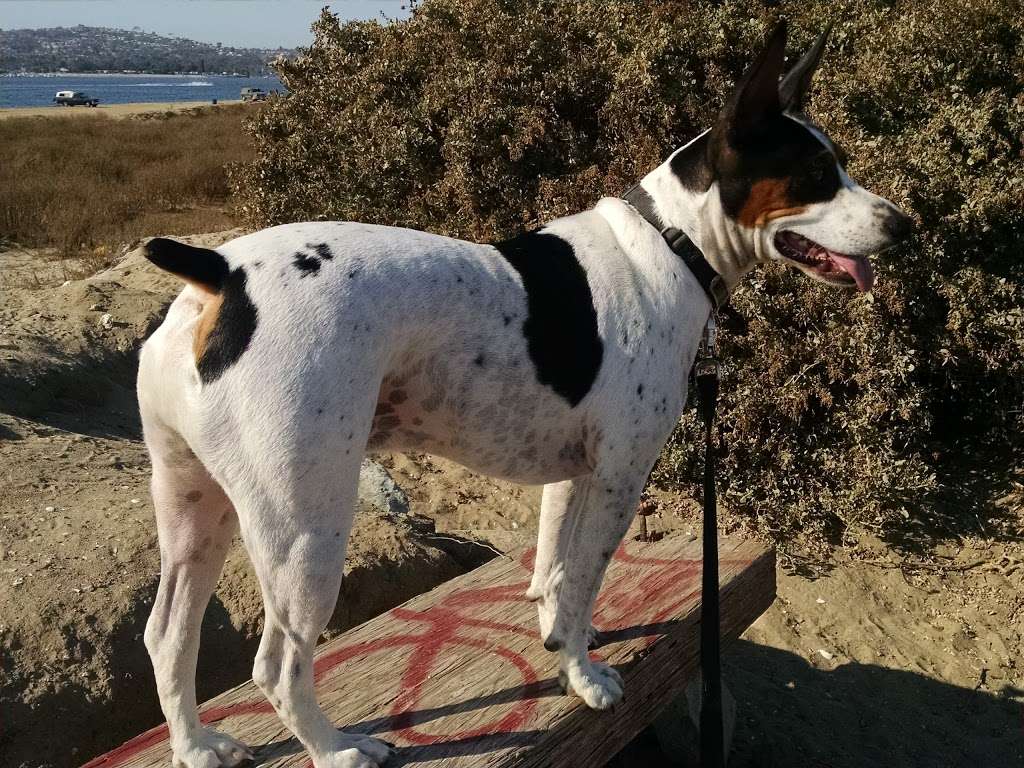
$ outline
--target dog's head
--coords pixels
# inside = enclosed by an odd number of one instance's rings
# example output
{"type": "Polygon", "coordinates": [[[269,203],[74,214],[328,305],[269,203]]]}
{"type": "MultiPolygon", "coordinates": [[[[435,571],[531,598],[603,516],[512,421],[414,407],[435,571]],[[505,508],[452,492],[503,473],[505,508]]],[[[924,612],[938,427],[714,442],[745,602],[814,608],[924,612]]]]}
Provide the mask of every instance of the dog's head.
{"type": "Polygon", "coordinates": [[[796,267],[814,279],[829,284],[871,290],[875,276],[867,257],[905,239],[911,231],[911,220],[892,203],[862,188],[846,174],[846,154],[804,115],[804,102],[827,40],[827,30],[782,80],[786,33],[783,21],[769,37],[763,52],[748,69],[710,132],[705,135],[697,164],[692,154],[682,151],[670,160],[675,176],[692,190],[699,187],[716,196],[719,213],[734,229],[728,240],[743,243],[753,261],[778,261],[796,267]]]}

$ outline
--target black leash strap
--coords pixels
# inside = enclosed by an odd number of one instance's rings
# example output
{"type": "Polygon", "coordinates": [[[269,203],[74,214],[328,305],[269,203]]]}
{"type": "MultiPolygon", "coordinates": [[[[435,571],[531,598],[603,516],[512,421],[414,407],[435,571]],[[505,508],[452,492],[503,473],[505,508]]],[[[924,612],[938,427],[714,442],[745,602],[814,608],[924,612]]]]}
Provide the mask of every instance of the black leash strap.
{"type": "Polygon", "coordinates": [[[700,719],[701,768],[724,768],[722,697],[720,654],[719,568],[717,541],[717,507],[715,481],[715,448],[713,444],[713,430],[719,383],[719,365],[717,355],[717,326],[713,312],[709,317],[695,370],[700,412],[705,429],[704,505],[702,551],[703,557],[701,613],[700,611],[702,691],[700,719]]]}
{"type": "MultiPolygon", "coordinates": [[[[728,287],[724,279],[716,273],[697,246],[679,229],[664,224],[649,193],[638,183],[624,193],[623,198],[649,223],[657,229],[670,248],[686,265],[702,287],[712,306],[695,369],[700,412],[705,426],[705,448],[701,641],[702,701],[700,718],[701,768],[724,768],[720,642],[719,571],[717,540],[717,510],[715,480],[715,452],[712,435],[718,391],[719,367],[717,356],[717,317],[719,312],[726,313],[729,296],[728,287]]],[[[733,313],[728,313],[731,318],[739,318],[733,313]]]]}

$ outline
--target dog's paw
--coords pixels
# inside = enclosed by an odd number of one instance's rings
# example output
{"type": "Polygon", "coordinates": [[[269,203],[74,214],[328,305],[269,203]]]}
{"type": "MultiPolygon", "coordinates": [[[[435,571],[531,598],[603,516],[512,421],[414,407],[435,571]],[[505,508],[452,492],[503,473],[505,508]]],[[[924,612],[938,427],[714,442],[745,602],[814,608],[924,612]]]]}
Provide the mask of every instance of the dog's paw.
{"type": "Polygon", "coordinates": [[[587,660],[586,664],[573,664],[566,672],[567,687],[581,697],[589,708],[597,710],[606,710],[619,701],[623,694],[623,681],[618,672],[605,662],[594,662],[587,660]]]}
{"type": "Polygon", "coordinates": [[[339,733],[332,750],[328,754],[314,757],[313,763],[316,768],[381,768],[393,754],[394,750],[393,746],[388,743],[378,739],[352,734],[339,733]]]}
{"type": "Polygon", "coordinates": [[[199,728],[188,735],[182,743],[174,746],[172,765],[176,768],[235,768],[253,760],[253,754],[246,745],[220,732],[210,728],[199,728]]]}

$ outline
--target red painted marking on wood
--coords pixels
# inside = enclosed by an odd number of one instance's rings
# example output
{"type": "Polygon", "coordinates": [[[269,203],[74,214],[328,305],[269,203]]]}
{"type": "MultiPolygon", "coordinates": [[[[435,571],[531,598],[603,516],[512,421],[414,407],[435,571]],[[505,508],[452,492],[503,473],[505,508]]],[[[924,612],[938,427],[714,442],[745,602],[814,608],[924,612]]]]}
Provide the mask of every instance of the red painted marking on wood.
{"type": "MultiPolygon", "coordinates": [[[[425,625],[422,631],[390,635],[333,649],[315,658],[314,679],[318,681],[345,662],[352,659],[402,647],[409,648],[409,658],[401,677],[401,690],[392,705],[384,728],[409,743],[424,745],[513,731],[525,725],[536,710],[538,672],[522,655],[506,647],[459,634],[465,627],[536,636],[532,627],[475,618],[458,611],[497,603],[526,601],[523,594],[529,583],[525,581],[512,584],[468,589],[453,593],[423,612],[397,607],[388,615],[407,624],[418,623],[425,625]],[[418,731],[411,722],[439,656],[445,649],[462,647],[494,654],[518,669],[523,685],[516,706],[497,721],[457,733],[431,734],[418,731]]],[[[616,551],[615,560],[628,567],[629,575],[622,573],[606,585],[596,606],[595,617],[605,627],[630,627],[642,622],[659,623],[699,595],[699,587],[684,590],[679,596],[659,606],[655,596],[669,594],[681,584],[694,584],[701,567],[701,561],[640,557],[629,554],[623,545],[616,551]]],[[[82,768],[118,768],[146,749],[160,745],[169,738],[166,723],[137,736],[116,749],[86,763],[82,768]]],[[[210,707],[199,715],[202,723],[211,724],[246,714],[273,714],[273,708],[266,700],[256,699],[225,706],[210,707]]],[[[536,549],[529,549],[520,558],[519,562],[526,570],[532,569],[536,549]]],[[[721,564],[750,565],[750,559],[724,559],[721,564]]],[[[652,627],[652,634],[642,640],[650,646],[661,633],[652,627]]]]}

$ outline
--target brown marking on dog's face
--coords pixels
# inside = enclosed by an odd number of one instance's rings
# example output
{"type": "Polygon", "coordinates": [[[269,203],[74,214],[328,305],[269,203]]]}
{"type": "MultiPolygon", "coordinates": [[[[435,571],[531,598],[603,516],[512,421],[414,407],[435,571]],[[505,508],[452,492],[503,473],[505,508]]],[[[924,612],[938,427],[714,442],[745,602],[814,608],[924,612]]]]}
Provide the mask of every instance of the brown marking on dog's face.
{"type": "Polygon", "coordinates": [[[203,495],[201,491],[197,490],[192,490],[185,494],[186,501],[194,503],[199,501],[203,495]]]}
{"type": "Polygon", "coordinates": [[[197,365],[205,352],[210,335],[217,323],[223,303],[223,293],[210,294],[204,291],[205,297],[205,302],[196,327],[193,343],[193,354],[197,365]]]}
{"type": "Polygon", "coordinates": [[[784,178],[765,178],[752,183],[748,196],[737,216],[738,222],[751,228],[760,227],[770,220],[803,212],[807,206],[795,205],[789,196],[789,180],[784,178]]]}

